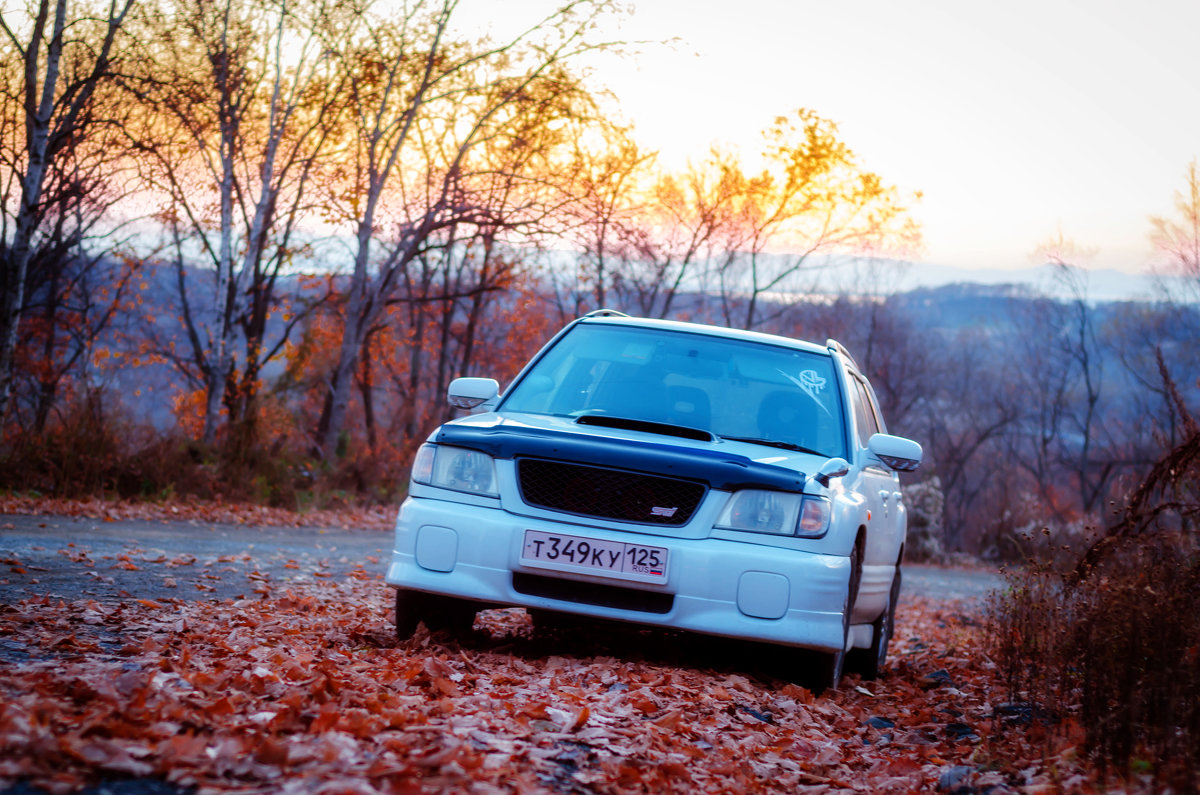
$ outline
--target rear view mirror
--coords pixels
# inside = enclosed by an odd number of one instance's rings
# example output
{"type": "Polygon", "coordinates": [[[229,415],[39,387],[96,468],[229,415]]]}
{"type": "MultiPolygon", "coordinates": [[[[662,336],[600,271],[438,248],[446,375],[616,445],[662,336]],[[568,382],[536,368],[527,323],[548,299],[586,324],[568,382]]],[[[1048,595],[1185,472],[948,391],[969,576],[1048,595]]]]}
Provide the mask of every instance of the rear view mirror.
{"type": "Polygon", "coordinates": [[[923,452],[921,445],[915,441],[901,437],[878,433],[871,436],[868,442],[868,450],[894,471],[911,472],[917,470],[922,460],[923,452]]]}
{"type": "Polygon", "coordinates": [[[454,379],[448,387],[448,401],[452,406],[462,409],[473,409],[496,397],[499,391],[499,384],[495,379],[487,378],[464,377],[454,379]]]}
{"type": "Polygon", "coordinates": [[[844,458],[836,457],[828,460],[821,466],[817,474],[812,478],[824,487],[828,488],[831,479],[842,477],[848,473],[850,468],[848,463],[844,458]]]}

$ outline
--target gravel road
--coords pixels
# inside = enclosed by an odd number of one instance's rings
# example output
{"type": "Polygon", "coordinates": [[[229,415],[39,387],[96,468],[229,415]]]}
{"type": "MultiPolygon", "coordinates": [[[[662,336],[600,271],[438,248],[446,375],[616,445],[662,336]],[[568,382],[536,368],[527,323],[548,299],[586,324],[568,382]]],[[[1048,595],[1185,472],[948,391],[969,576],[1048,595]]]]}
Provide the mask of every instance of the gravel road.
{"type": "MultiPolygon", "coordinates": [[[[112,600],[135,598],[227,599],[248,596],[268,583],[273,589],[294,581],[346,576],[357,570],[371,575],[383,573],[391,546],[391,531],[333,528],[253,527],[192,522],[114,521],[56,516],[0,515],[0,604],[43,595],[66,601],[83,599],[112,600]]],[[[906,564],[904,571],[903,592],[939,598],[980,599],[1003,583],[994,571],[906,564]]]]}
{"type": "Polygon", "coordinates": [[[135,520],[108,521],[86,518],[51,516],[0,515],[0,604],[40,594],[62,600],[142,598],[223,599],[251,595],[266,582],[274,586],[293,581],[345,576],[358,568],[371,574],[382,573],[390,548],[391,532],[324,528],[256,527],[189,522],[162,522],[135,520]]]}

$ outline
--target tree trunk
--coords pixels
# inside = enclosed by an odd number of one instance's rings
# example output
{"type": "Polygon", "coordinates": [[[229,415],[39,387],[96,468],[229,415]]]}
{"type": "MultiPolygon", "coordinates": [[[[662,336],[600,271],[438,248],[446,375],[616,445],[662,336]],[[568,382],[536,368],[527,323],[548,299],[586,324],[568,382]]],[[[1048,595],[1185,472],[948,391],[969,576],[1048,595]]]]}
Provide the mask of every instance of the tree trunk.
{"type": "Polygon", "coordinates": [[[362,364],[359,385],[360,397],[363,403],[364,423],[367,436],[369,451],[373,456],[377,449],[377,435],[373,396],[374,388],[370,347],[370,340],[369,336],[362,349],[362,364]]]}

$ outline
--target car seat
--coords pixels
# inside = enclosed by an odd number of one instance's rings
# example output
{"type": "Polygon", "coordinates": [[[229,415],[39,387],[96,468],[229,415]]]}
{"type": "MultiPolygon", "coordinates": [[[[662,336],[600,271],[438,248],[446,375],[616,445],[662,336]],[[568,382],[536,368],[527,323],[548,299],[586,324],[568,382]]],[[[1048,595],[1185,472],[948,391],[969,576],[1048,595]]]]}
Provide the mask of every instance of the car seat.
{"type": "Polygon", "coordinates": [[[772,440],[792,443],[812,449],[819,449],[817,414],[817,405],[809,396],[798,390],[777,390],[766,395],[760,404],[757,417],[758,429],[763,438],[772,440]]]}

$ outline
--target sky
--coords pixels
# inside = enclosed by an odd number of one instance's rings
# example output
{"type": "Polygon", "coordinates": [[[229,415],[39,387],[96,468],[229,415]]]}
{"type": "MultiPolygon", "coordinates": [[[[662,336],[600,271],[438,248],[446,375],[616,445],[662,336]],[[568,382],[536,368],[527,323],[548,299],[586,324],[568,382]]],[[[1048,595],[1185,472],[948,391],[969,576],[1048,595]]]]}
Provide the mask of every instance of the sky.
{"type": "MultiPolygon", "coordinates": [[[[1200,157],[1200,61],[1195,55],[1200,28],[1200,0],[735,0],[632,0],[630,15],[610,25],[613,37],[631,41],[678,40],[672,45],[645,45],[637,55],[604,55],[592,61],[593,77],[618,96],[621,112],[633,123],[640,146],[660,152],[660,163],[674,167],[704,156],[714,142],[757,154],[761,132],[776,117],[804,106],[833,121],[862,164],[902,190],[924,194],[916,209],[926,240],[920,260],[937,265],[973,268],[1026,268],[1037,263],[1036,249],[1060,234],[1086,253],[1082,265],[1138,272],[1153,261],[1148,216],[1170,214],[1189,162],[1200,157]]],[[[530,18],[554,3],[541,0],[477,0],[465,6],[470,12],[530,18]]]]}

